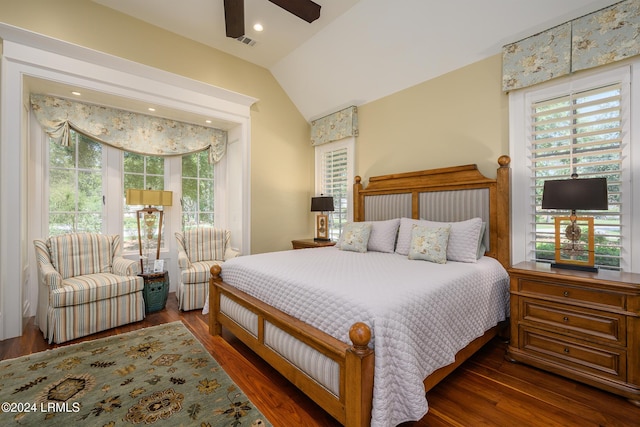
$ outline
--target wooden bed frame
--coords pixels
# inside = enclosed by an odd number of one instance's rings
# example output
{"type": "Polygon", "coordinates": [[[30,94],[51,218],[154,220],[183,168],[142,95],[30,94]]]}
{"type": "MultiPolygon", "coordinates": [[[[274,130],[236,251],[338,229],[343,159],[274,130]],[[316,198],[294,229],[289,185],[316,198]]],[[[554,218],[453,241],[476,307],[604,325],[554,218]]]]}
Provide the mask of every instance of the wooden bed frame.
{"type": "MultiPolygon", "coordinates": [[[[223,326],[248,346],[342,424],[349,427],[364,427],[370,424],[373,388],[374,352],[368,346],[372,333],[364,323],[355,323],[350,330],[351,344],[344,343],[317,329],[223,282],[220,276],[221,268],[214,265],[211,269],[209,300],[210,313],[209,326],[211,335],[220,335],[223,326]],[[338,363],[340,372],[340,388],[339,397],[333,394],[285,358],[264,343],[264,331],[266,321],[338,363]],[[257,315],[259,332],[256,337],[235,321],[220,311],[220,299],[223,295],[257,315]]],[[[510,158],[502,155],[498,160],[497,179],[488,179],[480,173],[475,165],[458,166],[414,172],[371,177],[366,190],[357,176],[354,188],[354,221],[363,221],[365,217],[365,195],[412,194],[412,218],[420,218],[418,195],[425,192],[476,189],[489,189],[490,245],[486,255],[496,258],[506,268],[510,267],[510,158]]],[[[497,334],[500,328],[496,326],[472,342],[457,354],[454,363],[435,371],[424,380],[425,392],[434,386],[497,334]]]]}

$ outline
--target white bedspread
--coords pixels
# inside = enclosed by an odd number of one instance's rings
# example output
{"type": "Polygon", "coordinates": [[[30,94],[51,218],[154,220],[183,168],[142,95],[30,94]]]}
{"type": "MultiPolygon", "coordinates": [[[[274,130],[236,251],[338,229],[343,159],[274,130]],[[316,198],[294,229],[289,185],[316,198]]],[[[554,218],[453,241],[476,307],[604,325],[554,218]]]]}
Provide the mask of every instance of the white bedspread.
{"type": "Polygon", "coordinates": [[[422,380],[437,369],[453,362],[456,353],[487,330],[508,317],[509,303],[509,285],[507,273],[495,259],[483,257],[476,264],[452,262],[441,264],[412,260],[400,255],[375,252],[359,253],[342,251],[331,247],[308,250],[283,251],[235,258],[222,264],[222,277],[224,281],[307,323],[347,343],[349,327],[358,320],[367,323],[372,329],[372,345],[375,350],[375,369],[372,420],[372,426],[395,426],[402,422],[421,419],[428,409],[422,380]]]}

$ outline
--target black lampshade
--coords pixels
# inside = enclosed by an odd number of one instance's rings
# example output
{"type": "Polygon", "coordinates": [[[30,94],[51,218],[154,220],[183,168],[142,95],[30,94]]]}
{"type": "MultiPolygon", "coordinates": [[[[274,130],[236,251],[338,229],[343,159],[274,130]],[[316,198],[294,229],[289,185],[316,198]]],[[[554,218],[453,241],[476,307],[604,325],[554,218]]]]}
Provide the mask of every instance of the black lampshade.
{"type": "Polygon", "coordinates": [[[608,199],[606,178],[591,178],[579,179],[556,180],[549,180],[544,182],[542,201],[542,209],[548,209],[592,210],[608,210],[608,199]]]}
{"type": "Polygon", "coordinates": [[[312,197],[311,202],[311,212],[317,212],[334,211],[334,201],[332,196],[322,196],[318,197],[312,197]]]}

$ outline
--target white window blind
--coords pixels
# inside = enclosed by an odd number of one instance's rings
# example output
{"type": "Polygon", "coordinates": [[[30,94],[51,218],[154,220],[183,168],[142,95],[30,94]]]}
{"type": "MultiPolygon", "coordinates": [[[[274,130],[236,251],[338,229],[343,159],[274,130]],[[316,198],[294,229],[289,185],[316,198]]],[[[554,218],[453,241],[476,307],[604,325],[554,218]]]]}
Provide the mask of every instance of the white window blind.
{"type": "Polygon", "coordinates": [[[329,237],[333,240],[337,240],[341,234],[342,228],[346,222],[350,220],[350,210],[353,179],[353,162],[354,138],[347,139],[322,145],[316,147],[316,190],[317,194],[329,195],[334,197],[334,212],[327,213],[329,217],[329,237]]]}
{"type": "Polygon", "coordinates": [[[531,103],[531,133],[530,137],[531,181],[534,197],[532,230],[534,230],[533,245],[534,259],[540,261],[554,260],[554,216],[568,216],[570,212],[558,210],[541,210],[542,191],[545,179],[569,179],[572,173],[577,173],[580,178],[606,177],[609,196],[609,211],[578,212],[578,216],[593,216],[595,225],[595,264],[603,268],[621,269],[623,210],[623,175],[630,173],[623,168],[623,145],[625,106],[623,85],[619,82],[568,93],[531,103]]]}

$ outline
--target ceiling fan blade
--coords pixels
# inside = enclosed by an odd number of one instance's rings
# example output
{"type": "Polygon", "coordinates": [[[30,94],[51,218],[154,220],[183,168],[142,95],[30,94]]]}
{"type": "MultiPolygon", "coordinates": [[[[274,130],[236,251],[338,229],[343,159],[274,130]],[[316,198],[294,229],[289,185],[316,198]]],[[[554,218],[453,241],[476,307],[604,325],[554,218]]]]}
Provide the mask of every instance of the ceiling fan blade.
{"type": "Polygon", "coordinates": [[[226,36],[232,38],[237,38],[242,36],[245,34],[244,21],[244,0],[224,0],[225,23],[226,27],[226,36]]]}
{"type": "Polygon", "coordinates": [[[272,3],[275,4],[302,19],[310,23],[314,21],[320,17],[320,12],[321,6],[318,4],[310,0],[268,0],[272,3]]]}

